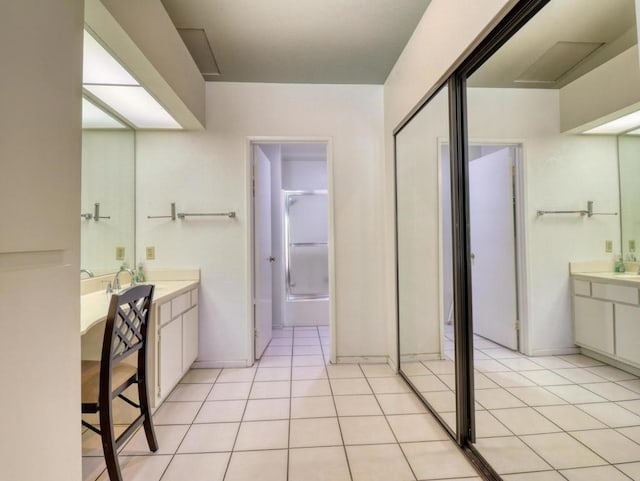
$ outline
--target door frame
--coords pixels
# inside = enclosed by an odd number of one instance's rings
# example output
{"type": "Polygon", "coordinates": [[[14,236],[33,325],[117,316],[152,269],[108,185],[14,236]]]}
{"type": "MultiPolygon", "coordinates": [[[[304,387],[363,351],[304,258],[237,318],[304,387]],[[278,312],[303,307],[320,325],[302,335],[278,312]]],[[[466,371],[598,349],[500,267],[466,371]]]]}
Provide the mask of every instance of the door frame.
{"type": "MultiPolygon", "coordinates": [[[[515,170],[514,175],[514,194],[516,202],[514,210],[515,243],[516,279],[516,299],[519,322],[519,329],[517,336],[518,352],[530,355],[528,320],[528,271],[528,254],[526,236],[526,207],[527,203],[526,188],[525,139],[510,139],[506,140],[494,139],[482,139],[472,138],[468,140],[468,145],[480,145],[514,147],[515,153],[513,161],[515,170]]],[[[443,216],[442,207],[442,195],[443,191],[442,178],[442,145],[449,145],[448,139],[438,137],[438,212],[439,224],[442,225],[443,216]]],[[[442,303],[442,294],[444,290],[444,276],[443,235],[442,228],[439,237],[439,276],[440,310],[443,324],[444,322],[444,307],[442,303]]]]}
{"type": "Polygon", "coordinates": [[[253,306],[254,290],[254,212],[252,190],[252,173],[254,144],[321,143],[326,143],[328,215],[328,233],[329,308],[330,352],[330,362],[335,364],[337,356],[337,342],[335,290],[335,239],[333,150],[331,137],[261,136],[247,136],[245,144],[245,217],[247,221],[247,235],[245,239],[246,265],[246,282],[245,317],[247,337],[246,347],[248,354],[247,359],[248,365],[253,365],[255,361],[255,339],[253,330],[255,323],[253,306]]]}

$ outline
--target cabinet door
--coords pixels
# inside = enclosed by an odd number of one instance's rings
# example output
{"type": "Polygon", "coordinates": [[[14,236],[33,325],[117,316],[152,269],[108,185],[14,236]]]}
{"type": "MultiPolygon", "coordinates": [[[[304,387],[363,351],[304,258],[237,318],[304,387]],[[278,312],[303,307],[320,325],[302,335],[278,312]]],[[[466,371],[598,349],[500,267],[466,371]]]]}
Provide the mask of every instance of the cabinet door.
{"type": "Polygon", "coordinates": [[[619,305],[615,304],[615,321],[616,327],[615,331],[616,341],[616,355],[625,360],[640,364],[640,308],[631,306],[619,305]]]}
{"type": "Polygon", "coordinates": [[[182,317],[178,317],[160,329],[160,343],[159,350],[160,372],[160,397],[165,398],[182,377],[182,317]]]}
{"type": "Polygon", "coordinates": [[[610,354],[614,354],[613,304],[610,302],[575,296],[574,299],[574,327],[575,343],[581,346],[589,348],[610,354]]]}
{"type": "Polygon", "coordinates": [[[198,353],[199,331],[199,324],[198,307],[195,306],[183,315],[182,354],[182,369],[184,373],[189,369],[197,357],[198,353]]]}

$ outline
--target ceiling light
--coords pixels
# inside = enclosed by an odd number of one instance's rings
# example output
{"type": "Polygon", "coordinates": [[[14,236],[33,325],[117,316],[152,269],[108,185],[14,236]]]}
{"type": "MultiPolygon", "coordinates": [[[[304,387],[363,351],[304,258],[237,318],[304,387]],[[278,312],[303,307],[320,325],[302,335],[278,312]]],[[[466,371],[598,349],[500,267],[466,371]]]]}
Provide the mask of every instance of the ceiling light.
{"type": "Polygon", "coordinates": [[[640,126],[640,111],[636,111],[591,129],[584,132],[586,134],[620,134],[640,126]]]}
{"type": "Polygon", "coordinates": [[[84,88],[127,120],[137,128],[166,129],[182,129],[180,125],[142,86],[108,85],[85,85],[84,88]]]}
{"type": "Polygon", "coordinates": [[[89,101],[85,97],[82,100],[82,128],[87,129],[127,129],[128,127],[89,101]]]}
{"type": "Polygon", "coordinates": [[[83,84],[135,85],[140,85],[123,66],[90,34],[85,29],[84,34],[83,61],[83,84]]]}

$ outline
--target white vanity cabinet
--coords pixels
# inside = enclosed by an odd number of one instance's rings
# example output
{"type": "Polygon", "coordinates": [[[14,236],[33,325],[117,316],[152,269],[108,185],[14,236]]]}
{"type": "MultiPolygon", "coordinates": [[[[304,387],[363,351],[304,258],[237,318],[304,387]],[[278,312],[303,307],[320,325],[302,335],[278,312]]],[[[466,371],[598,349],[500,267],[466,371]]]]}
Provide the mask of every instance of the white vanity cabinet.
{"type": "Polygon", "coordinates": [[[582,347],[607,356],[613,359],[640,368],[640,284],[632,281],[624,283],[611,276],[611,283],[603,274],[591,276],[583,275],[572,279],[573,293],[573,317],[574,339],[576,344],[582,347]]]}
{"type": "Polygon", "coordinates": [[[156,394],[155,405],[158,406],[167,396],[189,369],[197,357],[198,353],[199,331],[199,320],[197,287],[161,302],[155,309],[157,333],[156,346],[158,370],[156,374],[156,394]]]}

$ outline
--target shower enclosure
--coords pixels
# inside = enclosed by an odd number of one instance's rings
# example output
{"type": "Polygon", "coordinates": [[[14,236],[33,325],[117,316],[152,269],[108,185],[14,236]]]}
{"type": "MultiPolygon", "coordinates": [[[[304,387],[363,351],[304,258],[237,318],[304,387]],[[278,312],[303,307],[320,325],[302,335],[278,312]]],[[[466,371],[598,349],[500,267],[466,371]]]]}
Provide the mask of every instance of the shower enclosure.
{"type": "Polygon", "coordinates": [[[287,316],[294,324],[321,325],[328,324],[329,275],[328,270],[328,203],[326,190],[315,190],[313,191],[283,191],[284,217],[284,246],[286,307],[287,316]]]}

